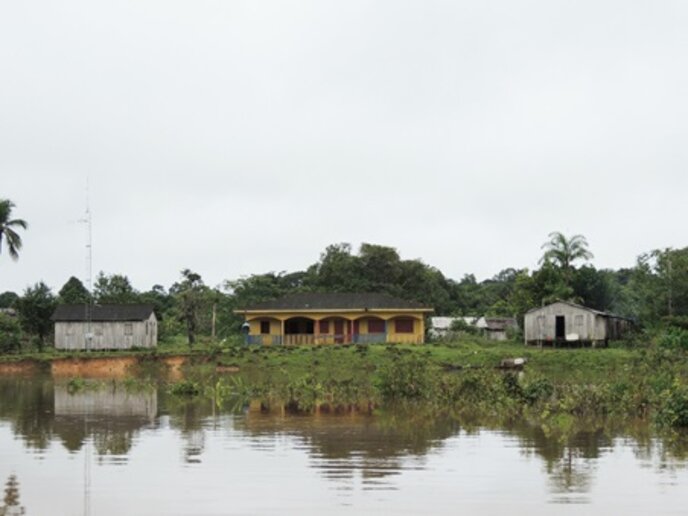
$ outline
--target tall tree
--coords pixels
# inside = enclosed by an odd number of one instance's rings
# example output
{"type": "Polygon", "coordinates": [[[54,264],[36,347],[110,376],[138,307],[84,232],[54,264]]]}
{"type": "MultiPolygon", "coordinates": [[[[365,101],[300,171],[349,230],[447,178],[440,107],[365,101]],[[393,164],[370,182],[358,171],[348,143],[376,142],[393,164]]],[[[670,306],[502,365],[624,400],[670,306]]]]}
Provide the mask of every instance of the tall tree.
{"type": "Polygon", "coordinates": [[[20,236],[14,229],[21,228],[25,230],[28,228],[27,222],[22,219],[12,219],[12,209],[16,206],[13,202],[7,199],[0,199],[0,251],[1,253],[3,239],[5,240],[10,257],[16,261],[18,258],[18,253],[22,246],[22,241],[20,236]]]}
{"type": "Polygon", "coordinates": [[[101,271],[98,275],[94,287],[94,297],[97,302],[102,304],[109,303],[135,303],[138,299],[138,294],[132,286],[127,276],[119,274],[106,275],[101,271]]]}
{"type": "Polygon", "coordinates": [[[45,339],[51,332],[53,325],[51,318],[57,304],[56,299],[48,286],[44,282],[40,282],[35,285],[26,289],[23,296],[16,302],[20,322],[24,330],[38,337],[38,342],[39,350],[42,350],[45,343],[45,339]]]}
{"type": "Polygon", "coordinates": [[[6,291],[0,294],[0,308],[12,308],[19,297],[15,292],[10,291],[6,291]]]}
{"type": "Polygon", "coordinates": [[[89,302],[91,297],[89,292],[78,278],[71,276],[63,286],[58,293],[58,298],[60,303],[71,304],[84,304],[89,302]]]}
{"type": "Polygon", "coordinates": [[[568,238],[560,232],[553,232],[549,234],[549,240],[542,247],[545,251],[540,263],[551,263],[559,267],[562,271],[567,284],[570,286],[572,277],[573,263],[580,260],[590,260],[594,255],[588,250],[588,243],[585,237],[578,234],[568,238]]]}
{"type": "Polygon", "coordinates": [[[206,288],[200,275],[188,269],[181,270],[182,281],[174,284],[170,290],[176,296],[181,314],[180,318],[186,325],[188,342],[190,349],[195,342],[199,319],[199,312],[203,299],[203,294],[206,288]]]}

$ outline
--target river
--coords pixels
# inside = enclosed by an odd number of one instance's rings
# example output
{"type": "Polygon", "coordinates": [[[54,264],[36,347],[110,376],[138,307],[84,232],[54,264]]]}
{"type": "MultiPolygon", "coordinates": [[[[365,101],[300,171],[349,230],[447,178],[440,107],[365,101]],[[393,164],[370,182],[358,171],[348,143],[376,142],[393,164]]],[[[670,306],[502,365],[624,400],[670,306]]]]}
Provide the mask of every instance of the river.
{"type": "Polygon", "coordinates": [[[568,421],[557,429],[523,421],[503,422],[468,420],[418,407],[389,408],[368,414],[331,414],[297,415],[281,409],[261,410],[259,404],[234,400],[182,399],[168,395],[166,389],[117,381],[100,381],[94,386],[76,386],[43,376],[0,377],[0,482],[5,484],[0,514],[53,515],[79,515],[364,514],[685,514],[688,506],[688,449],[684,435],[655,435],[648,424],[617,425],[612,421],[582,423],[568,421]]]}

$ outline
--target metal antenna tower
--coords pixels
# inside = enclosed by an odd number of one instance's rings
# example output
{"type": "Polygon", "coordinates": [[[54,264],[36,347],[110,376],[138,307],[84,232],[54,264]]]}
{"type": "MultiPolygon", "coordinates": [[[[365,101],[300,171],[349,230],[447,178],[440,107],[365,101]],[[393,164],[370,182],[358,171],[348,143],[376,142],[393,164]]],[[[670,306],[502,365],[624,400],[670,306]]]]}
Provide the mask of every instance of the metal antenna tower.
{"type": "Polygon", "coordinates": [[[92,276],[92,220],[90,206],[90,200],[89,181],[87,176],[86,187],[86,204],[85,217],[78,221],[86,224],[86,276],[85,281],[87,289],[90,295],[88,301],[85,305],[85,310],[86,332],[84,336],[84,349],[90,352],[93,334],[92,329],[93,306],[92,289],[93,285],[92,276]]]}

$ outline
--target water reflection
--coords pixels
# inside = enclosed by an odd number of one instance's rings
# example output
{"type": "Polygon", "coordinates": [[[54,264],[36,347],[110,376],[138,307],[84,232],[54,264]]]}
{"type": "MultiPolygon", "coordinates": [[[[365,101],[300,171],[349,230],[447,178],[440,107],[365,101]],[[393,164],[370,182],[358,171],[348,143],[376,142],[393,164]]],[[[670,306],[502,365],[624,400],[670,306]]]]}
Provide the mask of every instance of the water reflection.
{"type": "Polygon", "coordinates": [[[391,484],[384,479],[398,475],[405,470],[422,467],[424,458],[430,450],[441,445],[443,440],[457,433],[460,427],[455,420],[428,418],[416,412],[406,412],[402,414],[388,414],[377,417],[355,414],[338,415],[318,414],[312,416],[294,415],[287,412],[265,412],[255,409],[249,411],[244,418],[236,419],[234,427],[248,435],[252,446],[261,448],[281,437],[289,437],[295,442],[295,446],[306,451],[310,458],[310,466],[319,471],[322,476],[345,486],[360,476],[363,488],[388,488],[391,484]]]}
{"type": "Polygon", "coordinates": [[[26,514],[25,508],[20,503],[19,483],[15,474],[9,475],[9,477],[5,485],[4,491],[3,504],[0,508],[0,516],[17,516],[26,514]]]}
{"type": "Polygon", "coordinates": [[[66,382],[55,383],[53,391],[54,403],[54,417],[53,430],[61,439],[66,448],[73,452],[79,450],[88,436],[93,436],[94,448],[99,455],[125,455],[131,448],[134,437],[141,429],[153,423],[157,414],[157,395],[155,390],[151,388],[134,390],[129,386],[120,382],[108,381],[106,382],[86,382],[76,390],[66,382]]]}
{"type": "MultiPolygon", "coordinates": [[[[213,454],[246,448],[265,456],[275,464],[293,452],[305,457],[307,470],[315,473],[336,490],[348,493],[358,490],[379,492],[398,489],[400,477],[418,470],[428,471],[435,457],[450,453],[462,459],[466,452],[459,445],[484,435],[497,436],[502,450],[487,449],[489,462],[502,453],[505,446],[515,447],[524,461],[535,461],[547,478],[541,482],[551,503],[587,503],[599,479],[601,462],[621,449],[630,450],[638,465],[659,473],[684,471],[688,456],[688,437],[680,432],[657,437],[645,422],[584,421],[563,418],[553,427],[522,421],[507,421],[459,416],[422,405],[391,407],[372,416],[360,414],[317,414],[310,416],[292,414],[285,410],[263,411],[260,404],[246,404],[239,399],[218,400],[178,398],[168,395],[164,388],[123,381],[86,382],[77,388],[65,381],[54,382],[50,377],[0,377],[0,423],[7,423],[28,449],[46,450],[52,442],[59,442],[72,453],[82,450],[86,442],[92,443],[100,465],[106,457],[109,463],[127,464],[145,430],[154,437],[171,431],[177,440],[170,441],[164,453],[171,454],[170,446],[177,446],[176,460],[191,468],[211,463],[218,458],[209,453],[218,438],[227,448],[213,454]]],[[[18,497],[18,482],[14,481],[18,497]]]]}

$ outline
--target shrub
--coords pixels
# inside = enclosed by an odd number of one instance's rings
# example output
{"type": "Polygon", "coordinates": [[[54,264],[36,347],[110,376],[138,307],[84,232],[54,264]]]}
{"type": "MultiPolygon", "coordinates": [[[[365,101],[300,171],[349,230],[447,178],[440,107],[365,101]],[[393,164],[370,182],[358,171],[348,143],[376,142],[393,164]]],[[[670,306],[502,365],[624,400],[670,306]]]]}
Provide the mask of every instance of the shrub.
{"type": "Polygon", "coordinates": [[[656,417],[658,423],[672,427],[688,427],[688,386],[682,384],[675,380],[671,387],[663,392],[660,398],[660,405],[656,417]]]}
{"type": "Polygon", "coordinates": [[[19,322],[13,317],[4,314],[0,314],[0,353],[11,353],[19,351],[21,346],[20,338],[21,334],[21,330],[19,322]]]}
{"type": "Polygon", "coordinates": [[[378,387],[383,397],[391,399],[399,398],[426,399],[432,395],[432,375],[427,360],[415,355],[403,355],[397,352],[392,352],[394,356],[391,361],[380,370],[378,387]]]}
{"type": "Polygon", "coordinates": [[[658,345],[664,348],[688,350],[688,330],[677,327],[671,327],[658,336],[658,345]]]}
{"type": "Polygon", "coordinates": [[[554,391],[554,387],[548,379],[543,377],[538,377],[525,384],[522,389],[522,394],[524,401],[529,404],[534,404],[537,402],[546,400],[550,398],[554,391]]]}

